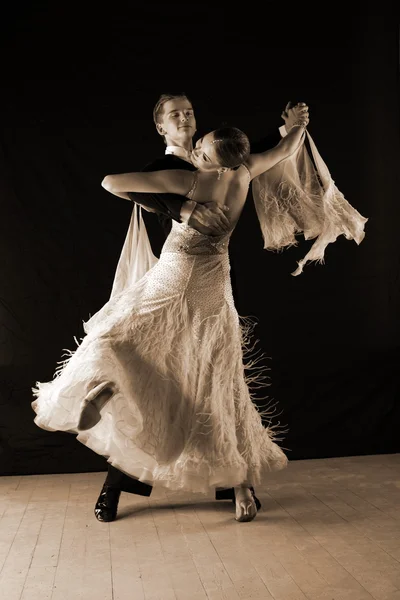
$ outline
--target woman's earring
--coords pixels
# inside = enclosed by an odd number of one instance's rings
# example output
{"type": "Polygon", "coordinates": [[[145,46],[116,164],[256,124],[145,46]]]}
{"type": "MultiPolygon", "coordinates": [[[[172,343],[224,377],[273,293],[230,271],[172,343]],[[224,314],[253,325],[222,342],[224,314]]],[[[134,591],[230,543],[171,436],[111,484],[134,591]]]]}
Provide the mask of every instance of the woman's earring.
{"type": "Polygon", "coordinates": [[[218,178],[216,179],[220,180],[221,178],[222,172],[223,172],[220,168],[218,171],[218,178]]]}

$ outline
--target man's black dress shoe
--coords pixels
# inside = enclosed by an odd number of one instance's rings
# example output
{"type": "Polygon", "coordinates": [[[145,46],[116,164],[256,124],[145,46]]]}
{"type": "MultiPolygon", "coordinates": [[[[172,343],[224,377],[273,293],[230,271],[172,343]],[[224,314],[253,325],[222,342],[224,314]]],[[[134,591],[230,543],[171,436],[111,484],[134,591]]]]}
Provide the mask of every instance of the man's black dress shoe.
{"type": "Polygon", "coordinates": [[[115,520],[117,515],[118,504],[121,492],[121,490],[111,487],[106,484],[104,484],[101,491],[94,508],[94,513],[97,519],[102,522],[110,522],[115,520]]]}

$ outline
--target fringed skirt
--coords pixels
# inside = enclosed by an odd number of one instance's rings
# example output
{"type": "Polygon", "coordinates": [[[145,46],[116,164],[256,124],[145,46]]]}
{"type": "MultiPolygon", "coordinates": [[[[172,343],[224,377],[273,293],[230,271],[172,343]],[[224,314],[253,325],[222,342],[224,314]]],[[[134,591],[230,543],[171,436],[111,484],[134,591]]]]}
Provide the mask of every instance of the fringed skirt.
{"type": "Polygon", "coordinates": [[[112,465],[127,474],[149,484],[166,486],[171,489],[206,492],[213,487],[231,487],[242,483],[259,484],[268,471],[285,468],[288,459],[276,442],[276,427],[264,423],[250,391],[253,383],[258,386],[265,377],[252,352],[250,340],[251,324],[239,318],[232,296],[228,253],[204,256],[164,251],[159,261],[141,280],[113,298],[85,324],[85,336],[76,350],[61,363],[52,382],[37,383],[34,392],[36,399],[32,405],[36,413],[35,424],[44,429],[66,431],[77,434],[77,439],[97,453],[106,457],[112,465]],[[101,406],[100,419],[82,428],[82,415],[90,402],[95,402],[97,390],[107,391],[106,400],[101,406]]]}

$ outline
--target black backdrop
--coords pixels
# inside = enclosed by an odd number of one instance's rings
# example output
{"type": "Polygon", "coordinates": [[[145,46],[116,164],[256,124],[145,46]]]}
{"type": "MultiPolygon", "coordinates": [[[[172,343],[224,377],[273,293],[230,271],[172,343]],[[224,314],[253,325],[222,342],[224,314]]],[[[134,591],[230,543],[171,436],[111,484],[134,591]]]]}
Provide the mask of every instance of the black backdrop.
{"type": "Polygon", "coordinates": [[[313,7],[286,5],[273,12],[267,2],[257,16],[255,8],[230,11],[228,4],[201,5],[151,4],[133,8],[117,3],[103,9],[70,3],[67,7],[45,4],[10,6],[2,21],[1,163],[0,394],[0,474],[18,474],[104,470],[107,462],[81,445],[69,434],[44,432],[33,424],[31,385],[51,378],[63,348],[75,348],[73,336],[82,336],[81,322],[106,302],[131,212],[130,204],[106,193],[99,184],[106,173],[138,169],[164,151],[152,122],[152,107],[161,92],[185,91],[194,101],[200,134],[226,121],[243,129],[255,140],[280,125],[280,112],[289,99],[307,101],[312,119],[309,129],[338,186],[353,206],[369,219],[361,246],[341,238],[327,249],[325,266],[309,265],[299,278],[289,275],[312,242],[300,241],[299,246],[278,254],[265,252],[253,205],[249,202],[232,239],[231,258],[236,278],[238,312],[258,317],[257,335],[272,367],[270,395],[279,401],[280,421],[290,428],[283,444],[290,459],[396,452],[400,450],[399,354],[400,277],[399,194],[399,39],[396,15],[382,3],[372,9],[367,3],[354,4],[354,18],[336,3],[313,25],[310,18],[313,7]]]}

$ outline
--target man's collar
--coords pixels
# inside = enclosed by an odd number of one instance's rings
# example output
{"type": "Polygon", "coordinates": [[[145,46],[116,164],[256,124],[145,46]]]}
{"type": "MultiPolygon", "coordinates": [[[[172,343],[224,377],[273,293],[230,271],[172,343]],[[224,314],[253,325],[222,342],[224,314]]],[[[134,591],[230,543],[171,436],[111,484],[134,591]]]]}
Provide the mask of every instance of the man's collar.
{"type": "Polygon", "coordinates": [[[189,162],[191,162],[190,153],[184,148],[177,146],[167,146],[165,152],[166,156],[168,154],[172,154],[177,156],[189,162]]]}

